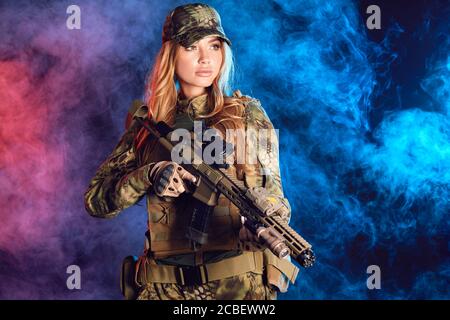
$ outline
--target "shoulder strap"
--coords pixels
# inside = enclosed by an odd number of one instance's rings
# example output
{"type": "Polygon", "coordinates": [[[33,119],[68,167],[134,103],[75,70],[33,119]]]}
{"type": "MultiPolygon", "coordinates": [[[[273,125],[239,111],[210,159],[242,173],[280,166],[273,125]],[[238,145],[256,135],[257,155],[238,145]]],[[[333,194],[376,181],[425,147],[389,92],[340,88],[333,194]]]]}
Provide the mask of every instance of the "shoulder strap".
{"type": "Polygon", "coordinates": [[[242,94],[240,90],[236,90],[234,91],[232,96],[236,98],[238,98],[242,97],[242,94]]]}

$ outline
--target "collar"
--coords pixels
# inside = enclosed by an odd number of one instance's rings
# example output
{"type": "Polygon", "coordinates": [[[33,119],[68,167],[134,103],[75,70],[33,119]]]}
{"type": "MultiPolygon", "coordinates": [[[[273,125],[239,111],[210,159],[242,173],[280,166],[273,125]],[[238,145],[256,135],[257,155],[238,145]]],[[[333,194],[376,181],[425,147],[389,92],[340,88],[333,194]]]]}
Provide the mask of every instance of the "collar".
{"type": "Polygon", "coordinates": [[[181,95],[178,96],[177,105],[177,113],[183,113],[187,112],[191,116],[192,120],[199,116],[208,114],[210,111],[208,105],[208,94],[206,93],[190,99],[183,99],[181,95]]]}

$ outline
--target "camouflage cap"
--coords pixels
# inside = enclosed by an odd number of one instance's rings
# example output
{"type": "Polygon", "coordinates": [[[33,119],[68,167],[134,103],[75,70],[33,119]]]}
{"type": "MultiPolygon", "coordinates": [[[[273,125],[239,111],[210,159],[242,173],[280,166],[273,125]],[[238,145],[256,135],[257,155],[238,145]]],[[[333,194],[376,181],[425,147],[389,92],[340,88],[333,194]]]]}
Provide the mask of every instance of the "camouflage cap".
{"type": "Polygon", "coordinates": [[[189,47],[190,45],[206,36],[215,35],[224,40],[229,45],[231,45],[231,41],[227,38],[221,25],[221,20],[217,11],[209,5],[198,3],[194,3],[176,7],[166,18],[163,29],[162,40],[163,43],[170,40],[173,40],[185,47],[189,47]]]}

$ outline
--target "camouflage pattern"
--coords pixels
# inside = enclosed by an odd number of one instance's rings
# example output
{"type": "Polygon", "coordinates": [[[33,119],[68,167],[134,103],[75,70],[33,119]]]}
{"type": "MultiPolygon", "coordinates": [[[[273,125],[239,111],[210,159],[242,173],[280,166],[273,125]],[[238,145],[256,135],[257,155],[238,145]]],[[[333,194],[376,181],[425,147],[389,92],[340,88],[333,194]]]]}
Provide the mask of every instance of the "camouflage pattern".
{"type": "Polygon", "coordinates": [[[147,283],[139,293],[138,300],[276,300],[277,294],[270,286],[265,285],[263,276],[252,272],[248,272],[240,275],[220,280],[212,281],[202,285],[190,286],[181,286],[176,284],[164,283],[147,283]]]}
{"type": "MultiPolygon", "coordinates": [[[[268,135],[265,149],[259,146],[260,140],[254,142],[257,147],[257,165],[254,172],[245,174],[245,182],[248,187],[264,187],[269,195],[277,198],[288,208],[287,215],[282,217],[289,223],[291,210],[289,202],[284,196],[281,182],[281,178],[279,166],[279,144],[276,136],[268,135]]],[[[261,129],[271,130],[275,129],[259,100],[245,96],[244,99],[247,100],[246,107],[246,131],[255,130],[256,132],[261,129]]]]}
{"type": "Polygon", "coordinates": [[[181,6],[174,9],[166,18],[163,29],[162,42],[173,40],[185,47],[189,47],[190,45],[206,36],[215,35],[222,39],[230,45],[231,45],[231,41],[227,38],[221,25],[221,20],[219,15],[215,9],[205,4],[195,3],[181,6]]]}
{"type": "MultiPolygon", "coordinates": [[[[245,180],[246,187],[264,187],[269,195],[282,201],[289,210],[289,214],[284,217],[289,223],[291,210],[288,199],[284,198],[279,167],[279,145],[276,135],[275,137],[268,135],[266,144],[267,149],[257,147],[257,164],[255,167],[255,171],[246,173],[245,180]],[[271,141],[272,137],[276,141],[271,141]]],[[[245,114],[246,130],[253,130],[256,132],[261,129],[266,130],[273,130],[275,129],[259,100],[248,96],[242,96],[238,89],[233,96],[241,98],[246,105],[245,114]]],[[[211,110],[207,107],[207,94],[203,94],[190,100],[186,99],[178,99],[177,113],[188,113],[192,119],[208,114],[211,110]]],[[[258,145],[261,141],[255,141],[254,146],[258,145]]],[[[271,198],[270,202],[275,202],[271,198]]]]}
{"type": "MultiPolygon", "coordinates": [[[[135,149],[133,140],[140,128],[135,120],[127,129],[109,157],[103,162],[96,172],[85,193],[85,208],[91,216],[102,218],[112,218],[128,207],[133,205],[146,195],[150,198],[154,192],[149,179],[149,173],[155,162],[140,158],[135,149]]],[[[140,299],[168,299],[173,297],[183,299],[208,299],[276,299],[270,284],[264,284],[263,276],[249,273],[242,275],[210,282],[201,286],[193,287],[181,287],[175,284],[148,284],[141,292],[140,299]]],[[[271,196],[278,197],[289,207],[289,203],[284,197],[282,188],[278,163],[278,144],[275,140],[267,152],[258,152],[258,165],[254,166],[253,172],[246,172],[244,178],[247,187],[261,186],[266,188],[271,196]],[[263,157],[269,157],[273,161],[264,161],[263,157]]],[[[245,119],[247,128],[260,129],[269,129],[274,127],[258,100],[245,96],[237,95],[245,106],[245,119]]],[[[181,107],[176,110],[180,112],[185,112],[190,109],[196,110],[193,114],[199,116],[208,112],[205,97],[200,96],[189,101],[180,103],[181,107]]],[[[250,251],[263,250],[263,247],[250,241],[239,240],[239,249],[250,251]]],[[[147,203],[149,218],[159,213],[155,212],[151,213],[147,203]]],[[[289,216],[283,217],[289,222],[290,215],[289,209],[289,216]]],[[[178,216],[174,210],[171,217],[178,216]]],[[[150,234],[154,236],[154,230],[149,230],[150,234]]],[[[164,215],[164,211],[160,215],[164,215]]]]}
{"type": "MultiPolygon", "coordinates": [[[[284,198],[279,167],[279,145],[276,135],[275,137],[268,135],[266,144],[267,149],[257,147],[257,164],[254,172],[247,172],[245,178],[245,183],[247,187],[264,187],[269,195],[282,201],[288,209],[288,215],[282,218],[289,222],[291,210],[288,199],[284,198]],[[271,138],[277,139],[273,142],[271,138]]],[[[256,132],[261,129],[266,130],[273,130],[275,129],[259,100],[253,98],[248,96],[243,96],[237,90],[234,97],[240,97],[246,105],[245,114],[246,130],[253,130],[256,132]]],[[[190,100],[186,99],[179,99],[177,107],[177,113],[188,113],[192,119],[208,114],[211,110],[207,107],[207,94],[203,94],[190,100]]],[[[254,147],[261,141],[255,141],[254,147]]],[[[275,202],[271,198],[270,202],[275,202]]]]}
{"type": "Polygon", "coordinates": [[[177,108],[176,112],[179,114],[187,113],[191,119],[196,119],[201,116],[208,114],[211,110],[209,108],[207,103],[208,95],[207,93],[200,95],[191,99],[184,99],[179,96],[178,99],[177,108]]]}
{"type": "Polygon", "coordinates": [[[104,218],[111,218],[115,216],[125,209],[133,205],[141,199],[147,192],[151,184],[148,177],[151,169],[154,163],[147,164],[138,168],[135,153],[133,149],[133,140],[137,133],[133,127],[125,132],[109,157],[100,166],[85,193],[85,208],[92,216],[104,218]]]}

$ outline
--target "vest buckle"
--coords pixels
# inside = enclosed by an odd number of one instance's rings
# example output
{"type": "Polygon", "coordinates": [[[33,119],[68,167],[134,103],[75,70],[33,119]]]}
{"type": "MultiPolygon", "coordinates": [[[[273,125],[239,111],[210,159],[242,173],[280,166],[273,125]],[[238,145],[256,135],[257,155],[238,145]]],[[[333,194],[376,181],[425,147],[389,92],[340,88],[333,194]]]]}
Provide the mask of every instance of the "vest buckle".
{"type": "Polygon", "coordinates": [[[178,272],[179,280],[178,282],[182,285],[192,286],[196,285],[200,285],[208,282],[208,277],[206,268],[203,264],[199,266],[194,266],[178,267],[178,272]]]}

